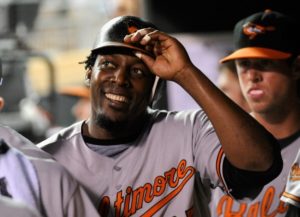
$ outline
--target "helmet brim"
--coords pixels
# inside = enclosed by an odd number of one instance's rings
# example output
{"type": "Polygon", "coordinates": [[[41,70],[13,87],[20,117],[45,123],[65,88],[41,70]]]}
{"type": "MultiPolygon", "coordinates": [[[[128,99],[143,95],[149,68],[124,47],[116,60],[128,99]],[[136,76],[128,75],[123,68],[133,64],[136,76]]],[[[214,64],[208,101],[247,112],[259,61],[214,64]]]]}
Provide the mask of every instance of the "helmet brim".
{"type": "Polygon", "coordinates": [[[242,48],[237,50],[231,54],[223,58],[218,62],[223,63],[225,63],[224,62],[237,59],[250,58],[272,59],[287,59],[291,57],[293,55],[290,53],[284,52],[272,49],[265,48],[259,47],[245,47],[247,48],[242,48]]]}

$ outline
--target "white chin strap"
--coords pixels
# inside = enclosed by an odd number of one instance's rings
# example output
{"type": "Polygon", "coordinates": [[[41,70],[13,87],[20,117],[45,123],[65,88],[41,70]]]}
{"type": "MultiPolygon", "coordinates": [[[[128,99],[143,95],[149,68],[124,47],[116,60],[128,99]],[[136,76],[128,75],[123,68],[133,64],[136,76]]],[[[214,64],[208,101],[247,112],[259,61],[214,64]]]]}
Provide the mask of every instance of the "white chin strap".
{"type": "Polygon", "coordinates": [[[155,78],[152,89],[151,96],[151,101],[152,103],[156,92],[156,91],[159,79],[158,75],[157,77],[156,75],[155,78]]]}

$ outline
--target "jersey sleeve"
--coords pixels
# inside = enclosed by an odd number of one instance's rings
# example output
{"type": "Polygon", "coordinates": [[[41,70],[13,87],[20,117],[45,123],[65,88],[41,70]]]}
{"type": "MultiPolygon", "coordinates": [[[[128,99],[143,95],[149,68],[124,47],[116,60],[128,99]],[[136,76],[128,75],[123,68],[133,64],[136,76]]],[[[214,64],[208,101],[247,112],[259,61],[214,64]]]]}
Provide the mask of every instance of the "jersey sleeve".
{"type": "Polygon", "coordinates": [[[211,123],[206,115],[203,111],[199,111],[195,116],[193,131],[193,145],[194,145],[193,149],[196,169],[199,171],[202,181],[207,182],[209,180],[211,187],[215,188],[216,187],[221,187],[224,191],[228,191],[227,189],[225,180],[223,176],[223,164],[225,156],[221,146],[220,142],[214,129],[211,123]]]}
{"type": "Polygon", "coordinates": [[[288,177],[286,186],[284,191],[281,197],[281,200],[287,203],[291,204],[300,208],[300,150],[297,155],[296,159],[290,170],[289,176],[288,177]]]}
{"type": "MultiPolygon", "coordinates": [[[[230,164],[226,157],[216,133],[206,114],[203,111],[195,120],[194,135],[194,150],[196,167],[200,173],[200,177],[203,179],[209,179],[212,188],[221,188],[226,193],[234,197],[235,199],[242,200],[250,198],[255,198],[265,184],[269,182],[278,175],[282,168],[281,160],[275,160],[271,168],[263,172],[255,172],[239,169],[230,164]]],[[[275,156],[281,158],[281,156],[275,156]]],[[[276,143],[278,145],[277,140],[276,143]]]]}

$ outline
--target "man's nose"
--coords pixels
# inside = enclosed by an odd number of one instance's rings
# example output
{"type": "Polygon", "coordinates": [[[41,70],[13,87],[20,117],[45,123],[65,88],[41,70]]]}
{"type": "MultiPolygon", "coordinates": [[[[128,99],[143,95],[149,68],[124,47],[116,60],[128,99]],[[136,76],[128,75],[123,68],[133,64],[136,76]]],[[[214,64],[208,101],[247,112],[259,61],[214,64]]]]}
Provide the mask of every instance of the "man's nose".
{"type": "Polygon", "coordinates": [[[116,83],[120,86],[130,87],[129,86],[130,83],[129,78],[129,74],[128,70],[124,69],[121,69],[117,70],[114,74],[114,79],[115,83],[116,83]]]}
{"type": "Polygon", "coordinates": [[[255,69],[251,68],[252,69],[248,69],[247,74],[248,79],[255,83],[262,81],[262,77],[261,72],[260,72],[255,69]]]}

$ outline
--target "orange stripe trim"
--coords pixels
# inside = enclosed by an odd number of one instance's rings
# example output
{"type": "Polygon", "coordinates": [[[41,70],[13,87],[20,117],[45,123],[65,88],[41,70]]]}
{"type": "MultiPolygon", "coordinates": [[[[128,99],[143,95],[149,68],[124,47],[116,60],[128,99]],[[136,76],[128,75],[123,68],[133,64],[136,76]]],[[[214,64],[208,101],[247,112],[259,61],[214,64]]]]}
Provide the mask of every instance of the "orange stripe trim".
{"type": "Polygon", "coordinates": [[[227,192],[229,190],[227,189],[221,174],[221,161],[224,154],[224,151],[221,147],[217,157],[216,164],[216,168],[217,174],[219,177],[223,185],[226,189],[227,192]]]}
{"type": "Polygon", "coordinates": [[[300,198],[294,195],[290,194],[286,192],[285,192],[281,195],[287,198],[291,199],[295,201],[300,202],[300,198]]]}

